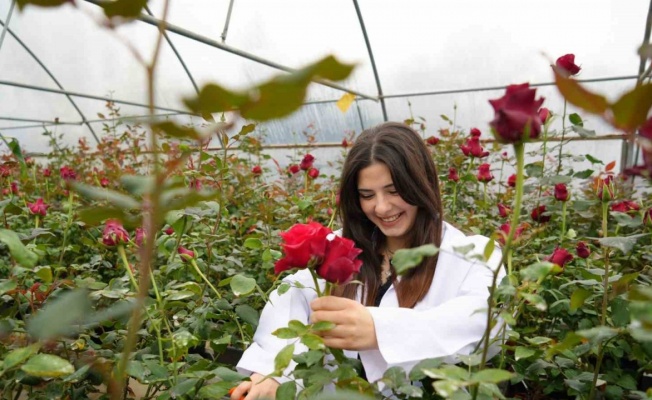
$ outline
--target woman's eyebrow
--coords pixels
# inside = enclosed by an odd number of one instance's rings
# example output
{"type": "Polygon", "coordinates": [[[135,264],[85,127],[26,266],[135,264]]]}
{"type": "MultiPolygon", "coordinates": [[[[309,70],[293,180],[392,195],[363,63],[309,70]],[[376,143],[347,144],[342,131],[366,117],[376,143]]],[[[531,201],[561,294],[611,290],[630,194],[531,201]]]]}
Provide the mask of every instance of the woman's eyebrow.
{"type": "MultiPolygon", "coordinates": [[[[358,188],[358,191],[361,192],[373,192],[373,190],[372,189],[358,188]]],[[[391,183],[382,187],[384,188],[382,189],[387,189],[395,187],[393,183],[391,183]]]]}

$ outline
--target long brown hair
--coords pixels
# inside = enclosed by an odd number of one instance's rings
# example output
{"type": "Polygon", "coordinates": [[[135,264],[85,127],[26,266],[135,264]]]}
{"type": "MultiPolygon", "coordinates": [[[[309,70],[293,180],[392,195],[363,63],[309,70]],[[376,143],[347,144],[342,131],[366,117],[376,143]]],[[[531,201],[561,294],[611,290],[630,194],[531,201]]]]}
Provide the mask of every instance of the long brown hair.
{"type": "MultiPolygon", "coordinates": [[[[422,138],[412,128],[400,123],[388,122],[366,130],[357,138],[344,163],[340,183],[340,202],[338,211],[343,225],[343,236],[352,239],[363,251],[359,257],[364,262],[356,279],[363,283],[362,300],[364,305],[373,305],[380,283],[379,277],[383,258],[381,253],[385,246],[385,236],[366,216],[361,208],[358,190],[358,176],[361,170],[375,163],[381,163],[387,166],[391,174],[393,184],[404,201],[418,207],[416,218],[407,243],[408,248],[429,244],[440,246],[443,226],[442,209],[437,172],[431,155],[422,138]]],[[[425,258],[421,265],[409,271],[395,286],[400,307],[412,308],[427,294],[434,276],[438,256],[425,258]]],[[[335,289],[335,295],[352,299],[356,297],[358,285],[350,284],[335,289]]]]}

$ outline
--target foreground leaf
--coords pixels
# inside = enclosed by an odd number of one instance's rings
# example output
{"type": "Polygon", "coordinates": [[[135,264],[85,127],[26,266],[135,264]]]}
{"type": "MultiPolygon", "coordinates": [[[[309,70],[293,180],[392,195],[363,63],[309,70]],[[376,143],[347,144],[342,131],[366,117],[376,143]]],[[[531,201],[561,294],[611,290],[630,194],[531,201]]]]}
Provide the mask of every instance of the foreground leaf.
{"type": "Polygon", "coordinates": [[[0,229],[0,241],[4,242],[8,246],[11,256],[21,265],[27,268],[31,268],[35,266],[38,261],[38,256],[24,246],[19,237],[15,232],[5,229],[0,229]]]}
{"type": "Polygon", "coordinates": [[[86,290],[82,289],[77,289],[63,294],[57,298],[47,302],[44,308],[40,310],[31,318],[27,321],[27,331],[33,337],[38,339],[45,340],[71,334],[77,330],[85,317],[91,313],[92,309],[91,304],[86,290]]]}
{"type": "Polygon", "coordinates": [[[424,245],[414,248],[397,250],[391,260],[393,267],[398,275],[402,275],[411,269],[421,264],[425,256],[428,257],[438,254],[439,250],[436,246],[429,244],[428,245],[424,245]]]}
{"type": "Polygon", "coordinates": [[[21,368],[25,372],[30,375],[45,378],[56,378],[66,376],[72,374],[75,370],[73,366],[69,361],[55,355],[47,354],[37,354],[28,360],[21,368]]]}

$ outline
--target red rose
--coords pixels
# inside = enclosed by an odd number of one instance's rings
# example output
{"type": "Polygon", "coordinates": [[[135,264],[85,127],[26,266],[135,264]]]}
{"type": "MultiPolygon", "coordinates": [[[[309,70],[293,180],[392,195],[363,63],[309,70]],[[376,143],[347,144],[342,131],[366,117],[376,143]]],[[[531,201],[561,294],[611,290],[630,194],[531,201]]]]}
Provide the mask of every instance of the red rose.
{"type": "Polygon", "coordinates": [[[427,144],[434,146],[438,144],[440,140],[439,138],[432,136],[430,136],[430,137],[426,139],[427,144]]]}
{"type": "Polygon", "coordinates": [[[577,256],[584,259],[588,258],[590,254],[590,250],[587,246],[585,242],[579,241],[576,247],[576,252],[577,256]]]}
{"type": "Polygon", "coordinates": [[[289,166],[288,169],[290,173],[295,174],[299,172],[300,170],[300,169],[299,165],[295,164],[293,164],[289,166]]]}
{"type": "Polygon", "coordinates": [[[639,175],[647,177],[648,179],[652,178],[652,116],[639,128],[639,142],[643,155],[643,164],[629,168],[625,172],[629,175],[639,175]]]}
{"type": "Polygon", "coordinates": [[[569,76],[575,75],[580,72],[581,68],[574,63],[574,58],[575,58],[574,54],[567,54],[560,57],[556,60],[556,66],[566,71],[569,76]]]}
{"type": "Polygon", "coordinates": [[[501,203],[498,203],[497,205],[499,212],[499,216],[503,218],[504,218],[508,217],[511,213],[512,212],[511,208],[508,207],[501,203]]]}
{"type": "Polygon", "coordinates": [[[472,128],[470,131],[470,136],[473,137],[478,137],[478,139],[481,135],[481,131],[477,128],[472,128]]]}
{"type": "Polygon", "coordinates": [[[103,244],[110,247],[125,243],[129,241],[129,235],[120,222],[116,220],[107,221],[103,232],[102,239],[103,244]]]}
{"type": "Polygon", "coordinates": [[[567,250],[563,248],[557,247],[550,256],[546,258],[546,261],[549,261],[563,268],[568,262],[572,261],[573,257],[567,250]]]}
{"type": "Polygon", "coordinates": [[[27,203],[27,205],[29,209],[32,214],[37,215],[45,216],[47,213],[47,208],[50,206],[44,203],[42,198],[38,198],[36,202],[32,203],[27,203]]]}
{"type": "Polygon", "coordinates": [[[539,109],[538,114],[542,124],[545,124],[550,116],[551,114],[550,110],[544,107],[543,107],[539,109]]]}
{"type": "Polygon", "coordinates": [[[135,233],[135,242],[137,246],[142,246],[143,243],[146,238],[145,230],[143,228],[139,227],[140,228],[136,228],[135,233]]]}
{"type": "Polygon", "coordinates": [[[62,179],[67,180],[75,180],[77,176],[76,175],[75,171],[71,168],[67,166],[64,166],[60,168],[60,175],[62,179]]]}
{"type": "Polygon", "coordinates": [[[103,187],[105,187],[109,186],[110,181],[105,177],[103,177],[100,181],[100,185],[103,187]]]}
{"type": "Polygon", "coordinates": [[[458,182],[460,178],[459,177],[457,170],[453,167],[451,167],[449,168],[448,179],[454,182],[458,182]]]}
{"type": "Polygon", "coordinates": [[[317,274],[324,279],[329,282],[337,284],[343,284],[349,282],[359,271],[363,261],[356,258],[363,251],[355,247],[355,242],[346,238],[336,236],[333,240],[329,242],[326,255],[323,262],[316,268],[317,274]]]}
{"type": "Polygon", "coordinates": [[[521,142],[524,138],[525,131],[529,131],[529,138],[537,138],[541,130],[541,120],[539,117],[538,110],[542,105],[544,98],[535,99],[536,93],[536,89],[530,88],[528,83],[517,85],[511,85],[507,87],[505,95],[499,99],[489,100],[495,112],[495,116],[490,124],[494,132],[494,135],[499,142],[508,143],[514,143],[521,142]]]}
{"type": "Polygon", "coordinates": [[[464,145],[460,145],[460,147],[465,156],[475,157],[478,158],[482,158],[488,156],[489,152],[484,150],[480,144],[479,136],[473,136],[468,139],[464,145]]]}
{"type": "Polygon", "coordinates": [[[565,184],[561,183],[559,183],[555,185],[554,190],[554,195],[555,199],[562,202],[566,202],[567,201],[569,197],[568,190],[565,184]]]}
{"type": "Polygon", "coordinates": [[[549,221],[551,217],[548,215],[543,215],[546,211],[546,207],[545,205],[541,205],[531,211],[531,218],[535,221],[541,223],[545,223],[549,221]]]}
{"type": "Polygon", "coordinates": [[[479,165],[478,170],[478,172],[476,176],[478,180],[478,181],[486,183],[492,181],[494,178],[490,171],[490,164],[486,163],[479,165]]]}
{"type": "Polygon", "coordinates": [[[11,181],[10,188],[12,193],[17,195],[18,194],[19,194],[18,182],[16,181],[12,182],[11,181]]]}
{"type": "Polygon", "coordinates": [[[307,224],[296,224],[287,231],[280,234],[283,240],[284,257],[275,263],[275,273],[278,274],[284,271],[296,268],[302,269],[308,267],[310,262],[321,262],[326,253],[327,237],[332,231],[316,222],[311,222],[307,224]]]}
{"type": "Polygon", "coordinates": [[[180,246],[178,249],[178,253],[184,262],[188,262],[195,258],[195,252],[184,247],[180,246]]]}
{"type": "Polygon", "coordinates": [[[42,175],[45,177],[50,177],[51,175],[51,170],[48,168],[46,168],[42,170],[42,175]]]}
{"type": "Polygon", "coordinates": [[[251,171],[253,175],[261,175],[263,171],[262,172],[262,168],[258,165],[257,165],[253,167],[251,171]]]}
{"type": "Polygon", "coordinates": [[[345,139],[343,139],[341,144],[343,148],[347,148],[349,144],[347,140],[345,139]]]}
{"type": "Polygon", "coordinates": [[[5,165],[0,165],[0,177],[7,177],[11,175],[12,171],[10,167],[5,165]]]}
{"type": "Polygon", "coordinates": [[[611,206],[611,211],[626,213],[627,213],[640,210],[640,207],[636,202],[632,201],[626,200],[621,202],[613,203],[611,206]]]}
{"type": "Polygon", "coordinates": [[[316,179],[319,175],[319,171],[317,168],[311,167],[308,171],[308,176],[313,179],[316,179]]]}
{"type": "Polygon", "coordinates": [[[310,154],[306,154],[303,158],[300,164],[300,169],[306,171],[310,169],[313,165],[315,157],[310,154]]]}
{"type": "Polygon", "coordinates": [[[512,174],[508,179],[507,181],[507,185],[510,187],[515,187],[516,185],[516,181],[517,177],[516,174],[512,174]]]}
{"type": "Polygon", "coordinates": [[[174,234],[174,230],[171,226],[167,228],[164,231],[165,234],[169,235],[173,235],[174,234]]]}
{"type": "MultiPolygon", "coordinates": [[[[510,223],[505,223],[500,226],[498,233],[499,232],[500,234],[498,240],[502,245],[505,245],[507,237],[508,237],[511,226],[510,223]]],[[[513,240],[516,241],[521,235],[525,227],[523,225],[519,225],[516,229],[515,231],[513,240]]]]}

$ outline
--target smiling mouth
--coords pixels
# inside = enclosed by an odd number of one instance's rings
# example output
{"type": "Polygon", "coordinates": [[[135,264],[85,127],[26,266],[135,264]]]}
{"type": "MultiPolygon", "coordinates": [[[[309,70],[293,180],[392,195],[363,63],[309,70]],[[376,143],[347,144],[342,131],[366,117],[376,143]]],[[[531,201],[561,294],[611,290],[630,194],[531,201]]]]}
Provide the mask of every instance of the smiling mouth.
{"type": "Polygon", "coordinates": [[[386,223],[390,223],[395,221],[402,216],[403,213],[400,213],[388,218],[380,218],[381,220],[382,221],[386,223]]]}

